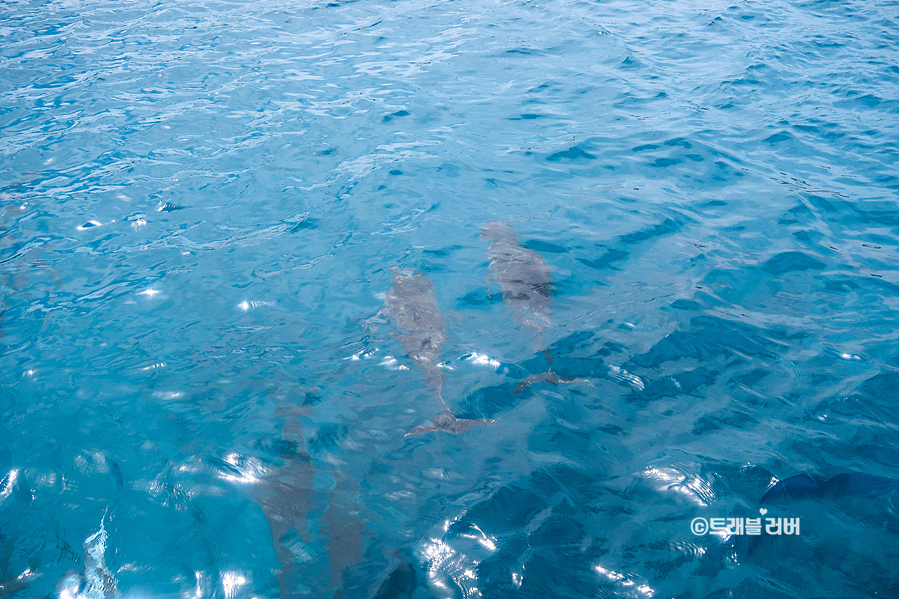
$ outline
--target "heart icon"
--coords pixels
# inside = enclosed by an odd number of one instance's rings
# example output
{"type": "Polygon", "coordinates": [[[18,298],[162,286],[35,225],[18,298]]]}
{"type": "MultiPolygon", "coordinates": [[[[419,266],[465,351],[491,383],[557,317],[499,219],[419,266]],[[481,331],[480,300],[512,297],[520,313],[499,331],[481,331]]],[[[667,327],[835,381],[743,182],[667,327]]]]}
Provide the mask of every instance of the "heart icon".
{"type": "Polygon", "coordinates": [[[759,510],[762,515],[768,514],[767,513],[768,510],[766,508],[762,508],[759,510]]]}

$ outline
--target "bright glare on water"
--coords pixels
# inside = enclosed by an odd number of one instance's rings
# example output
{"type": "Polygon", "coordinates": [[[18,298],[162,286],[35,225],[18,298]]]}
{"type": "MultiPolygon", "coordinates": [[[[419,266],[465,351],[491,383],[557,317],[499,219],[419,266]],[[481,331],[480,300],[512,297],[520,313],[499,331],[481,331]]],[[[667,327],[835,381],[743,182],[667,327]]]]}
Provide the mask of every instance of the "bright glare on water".
{"type": "Polygon", "coordinates": [[[0,597],[77,599],[222,598],[762,598],[899,596],[899,174],[899,2],[875,0],[669,1],[374,0],[296,1],[6,1],[0,12],[0,597]]]}

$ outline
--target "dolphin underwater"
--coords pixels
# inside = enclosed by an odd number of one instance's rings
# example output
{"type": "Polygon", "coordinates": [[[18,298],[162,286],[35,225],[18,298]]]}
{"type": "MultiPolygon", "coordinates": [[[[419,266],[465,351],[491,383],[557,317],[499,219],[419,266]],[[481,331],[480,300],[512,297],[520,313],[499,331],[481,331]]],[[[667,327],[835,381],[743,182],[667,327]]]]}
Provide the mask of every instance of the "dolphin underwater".
{"type": "MultiPolygon", "coordinates": [[[[543,331],[551,325],[553,303],[552,294],[555,289],[550,267],[540,254],[521,245],[514,230],[508,223],[495,221],[485,226],[481,232],[481,237],[490,240],[490,246],[487,252],[491,277],[500,287],[504,304],[510,309],[517,325],[532,330],[534,334],[534,348],[539,351],[543,345],[543,331]]],[[[535,382],[546,382],[555,385],[559,383],[590,382],[585,379],[564,379],[552,371],[552,357],[548,350],[542,349],[549,366],[547,372],[529,376],[519,382],[514,391],[519,393],[535,382]]]]}
{"type": "Polygon", "coordinates": [[[759,503],[763,503],[786,497],[791,499],[854,496],[880,496],[899,491],[899,483],[893,480],[878,476],[855,472],[840,473],[830,478],[813,478],[806,474],[795,475],[779,481],[768,489],[762,497],[759,503]]]}
{"type": "MultiPolygon", "coordinates": [[[[379,599],[407,597],[414,590],[415,576],[412,564],[400,554],[390,561],[388,570],[382,574],[377,592],[365,558],[366,544],[377,545],[374,533],[367,530],[364,517],[362,495],[359,485],[346,469],[338,466],[331,472],[316,469],[304,438],[299,416],[307,413],[301,406],[282,404],[275,411],[275,418],[285,418],[280,442],[273,443],[270,448],[278,450],[280,464],[267,468],[257,483],[249,486],[251,497],[260,505],[269,524],[274,549],[281,567],[277,573],[281,599],[297,599],[311,596],[335,599],[350,597],[373,597],[379,599]],[[322,515],[320,492],[316,497],[314,480],[323,474],[333,476],[335,484],[327,494],[327,507],[322,515]],[[308,523],[318,517],[318,526],[308,523]],[[364,570],[369,576],[359,576],[364,570]]],[[[71,599],[121,599],[114,598],[73,597],[71,599]]]]}
{"type": "Polygon", "coordinates": [[[432,424],[414,427],[405,436],[440,430],[454,435],[464,432],[475,426],[496,424],[495,420],[481,419],[459,419],[454,416],[442,396],[442,388],[447,376],[437,364],[441,348],[448,338],[444,328],[444,322],[433,296],[433,284],[426,275],[406,269],[393,269],[393,287],[386,295],[383,313],[403,332],[397,335],[405,352],[424,372],[429,386],[436,396],[442,413],[432,419],[432,424]]]}
{"type": "Polygon", "coordinates": [[[249,494],[262,509],[269,524],[273,547],[281,567],[277,575],[280,585],[280,598],[289,599],[300,596],[299,589],[304,588],[307,582],[297,564],[310,560],[307,547],[311,542],[312,533],[307,524],[309,513],[314,510],[313,499],[315,471],[312,459],[308,453],[299,418],[303,411],[295,406],[281,405],[275,411],[275,418],[284,418],[281,443],[277,445],[279,465],[269,468],[258,484],[249,485],[249,494]]]}

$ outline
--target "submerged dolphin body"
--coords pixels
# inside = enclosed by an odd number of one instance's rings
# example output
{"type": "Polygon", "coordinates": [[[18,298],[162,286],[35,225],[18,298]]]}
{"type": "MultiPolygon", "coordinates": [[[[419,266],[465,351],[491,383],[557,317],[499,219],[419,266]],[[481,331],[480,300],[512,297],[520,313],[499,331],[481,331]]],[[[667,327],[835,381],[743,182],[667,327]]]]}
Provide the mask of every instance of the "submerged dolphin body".
{"type": "Polygon", "coordinates": [[[281,567],[277,575],[281,587],[280,594],[281,599],[291,599],[302,596],[301,589],[307,588],[307,581],[302,570],[298,566],[313,559],[308,550],[312,534],[307,525],[309,513],[314,507],[312,498],[316,472],[312,459],[307,452],[299,417],[303,412],[299,408],[284,405],[275,410],[275,418],[285,417],[281,442],[278,446],[278,464],[266,469],[257,484],[248,485],[249,494],[262,509],[269,524],[273,547],[281,567]]]}
{"type": "Polygon", "coordinates": [[[403,333],[397,335],[406,354],[423,370],[430,388],[436,395],[442,411],[440,415],[432,419],[432,424],[416,427],[409,431],[407,435],[431,432],[439,430],[453,434],[459,434],[475,426],[495,424],[495,420],[479,419],[458,419],[452,413],[442,397],[442,388],[447,375],[437,364],[441,348],[447,339],[443,319],[433,297],[433,285],[427,276],[404,269],[395,269],[393,275],[393,287],[386,295],[383,313],[393,321],[403,333]]]}
{"type": "MultiPolygon", "coordinates": [[[[543,347],[543,331],[551,325],[553,303],[552,294],[555,289],[550,267],[540,254],[521,245],[513,228],[507,223],[495,221],[482,228],[481,237],[491,241],[487,254],[491,276],[500,287],[504,304],[510,309],[517,325],[533,330],[535,351],[543,347]]],[[[564,379],[551,370],[552,356],[544,348],[543,353],[549,363],[549,369],[544,373],[530,375],[518,383],[513,392],[517,394],[535,382],[547,382],[551,384],[579,382],[590,382],[583,379],[564,379]]]]}
{"type": "Polygon", "coordinates": [[[270,447],[279,449],[278,464],[263,468],[256,484],[249,485],[249,493],[262,509],[269,524],[274,548],[281,567],[278,573],[281,599],[297,599],[310,596],[343,599],[347,597],[366,597],[399,599],[406,588],[415,584],[414,573],[408,561],[399,556],[391,561],[391,568],[376,592],[370,574],[360,577],[360,572],[368,572],[365,550],[368,545],[378,546],[365,523],[362,492],[357,482],[345,468],[338,466],[331,472],[317,469],[308,451],[299,417],[308,414],[302,406],[282,404],[275,411],[275,418],[285,418],[281,440],[270,447]],[[321,493],[316,496],[315,478],[333,476],[334,485],[327,494],[327,507],[322,514],[321,493]],[[325,568],[323,552],[312,547],[324,547],[327,559],[325,568]],[[309,526],[310,518],[317,518],[319,526],[309,526]]]}
{"type": "Polygon", "coordinates": [[[552,294],[554,290],[553,279],[550,268],[540,254],[520,245],[518,238],[511,226],[502,222],[492,222],[482,229],[481,236],[491,242],[487,255],[491,276],[501,288],[503,301],[510,309],[516,324],[531,329],[535,335],[535,346],[539,348],[542,344],[542,334],[544,329],[551,325],[553,303],[552,294]]]}
{"type": "Polygon", "coordinates": [[[795,475],[779,481],[767,490],[761,499],[760,503],[776,500],[784,497],[793,499],[804,498],[817,498],[831,496],[837,497],[848,496],[882,496],[899,490],[899,483],[893,480],[878,476],[855,472],[848,472],[839,474],[827,479],[819,478],[815,479],[806,474],[795,475]]]}

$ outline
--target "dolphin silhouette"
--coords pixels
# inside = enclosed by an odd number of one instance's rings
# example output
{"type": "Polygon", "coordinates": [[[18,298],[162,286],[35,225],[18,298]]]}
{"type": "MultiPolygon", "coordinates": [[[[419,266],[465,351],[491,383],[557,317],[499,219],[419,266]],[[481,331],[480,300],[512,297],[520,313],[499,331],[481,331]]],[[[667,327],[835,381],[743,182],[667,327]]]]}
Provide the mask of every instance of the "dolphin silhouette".
{"type": "Polygon", "coordinates": [[[441,348],[447,339],[443,319],[433,297],[433,284],[426,275],[406,269],[393,269],[393,287],[386,295],[383,312],[403,332],[397,336],[407,356],[423,370],[429,386],[436,396],[441,408],[441,414],[432,419],[432,423],[411,429],[405,436],[440,430],[452,434],[459,434],[475,426],[496,424],[495,420],[481,419],[459,419],[454,416],[442,396],[442,388],[447,375],[437,364],[441,348]]]}
{"type": "Polygon", "coordinates": [[[292,599],[301,595],[298,589],[305,587],[306,581],[297,564],[310,560],[308,547],[312,534],[307,525],[309,513],[314,507],[312,498],[316,472],[312,459],[307,452],[299,417],[304,412],[295,406],[281,405],[275,411],[275,418],[285,417],[282,433],[282,441],[279,445],[279,465],[269,469],[261,481],[248,487],[250,496],[260,505],[269,524],[274,549],[281,568],[277,575],[280,583],[282,599],[292,599]]]}
{"type": "Polygon", "coordinates": [[[759,503],[763,503],[786,497],[790,499],[853,496],[860,496],[869,495],[873,496],[884,495],[894,492],[899,488],[899,483],[891,479],[859,472],[849,472],[838,474],[829,478],[813,478],[806,474],[795,475],[779,481],[768,489],[762,497],[759,503]]]}
{"type": "MultiPolygon", "coordinates": [[[[543,346],[543,331],[552,324],[553,293],[555,289],[550,267],[540,254],[521,245],[513,228],[508,223],[495,221],[485,226],[481,232],[481,237],[490,240],[490,246],[487,252],[490,273],[493,279],[500,287],[504,304],[510,309],[517,325],[533,330],[534,335],[534,349],[538,352],[543,346]]],[[[552,355],[544,348],[543,353],[549,365],[548,370],[543,373],[530,375],[519,382],[514,391],[517,395],[533,383],[546,382],[555,385],[559,383],[591,382],[585,379],[565,379],[552,371],[552,355]]]]}

